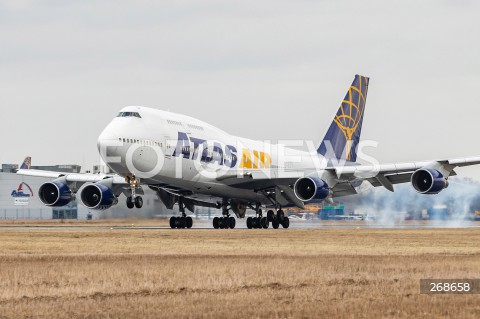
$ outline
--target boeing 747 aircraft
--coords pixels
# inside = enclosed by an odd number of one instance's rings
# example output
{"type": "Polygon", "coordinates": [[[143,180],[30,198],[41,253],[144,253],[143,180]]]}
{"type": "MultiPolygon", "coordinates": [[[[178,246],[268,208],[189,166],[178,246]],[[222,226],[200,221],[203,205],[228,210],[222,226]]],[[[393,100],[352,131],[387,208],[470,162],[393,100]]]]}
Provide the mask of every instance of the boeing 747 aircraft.
{"type": "Polygon", "coordinates": [[[126,198],[126,205],[130,208],[141,208],[143,204],[142,197],[144,186],[154,190],[169,210],[177,204],[183,217],[170,217],[171,228],[191,228],[193,220],[185,214],[186,209],[193,212],[196,205],[221,209],[222,217],[214,217],[213,228],[234,228],[236,223],[235,217],[244,219],[247,207],[256,211],[255,217],[247,218],[247,228],[289,227],[289,220],[281,208],[292,206],[303,208],[306,204],[332,200],[337,197],[356,194],[361,184],[367,182],[376,187],[381,186],[392,192],[395,184],[410,182],[415,191],[424,194],[437,194],[448,186],[448,177],[455,175],[455,167],[480,164],[480,157],[391,164],[359,164],[356,159],[359,154],[360,137],[369,81],[367,77],[356,75],[324,138],[314,152],[298,150],[281,145],[247,139],[231,135],[209,124],[187,116],[145,107],[131,106],[123,108],[99,136],[97,143],[101,158],[116,174],[75,174],[33,170],[27,164],[18,170],[17,174],[52,178],[53,180],[42,185],[38,190],[40,200],[47,206],[63,206],[75,199],[77,192],[82,203],[90,209],[107,209],[116,204],[122,193],[126,198]],[[270,210],[263,215],[262,208],[270,210]]]}

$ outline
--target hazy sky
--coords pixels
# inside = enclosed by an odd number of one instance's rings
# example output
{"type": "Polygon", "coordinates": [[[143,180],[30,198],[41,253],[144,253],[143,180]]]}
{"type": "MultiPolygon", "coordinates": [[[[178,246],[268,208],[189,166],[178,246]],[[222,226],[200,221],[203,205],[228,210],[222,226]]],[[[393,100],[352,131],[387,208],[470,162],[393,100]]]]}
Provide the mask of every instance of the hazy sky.
{"type": "MultiPolygon", "coordinates": [[[[19,163],[28,154],[33,157],[33,164],[77,163],[89,168],[98,161],[96,142],[99,133],[124,105],[141,105],[165,109],[197,117],[236,135],[259,139],[312,139],[318,142],[322,138],[355,74],[359,73],[371,78],[361,138],[379,141],[378,148],[369,152],[383,162],[407,161],[480,155],[479,95],[480,91],[480,1],[329,1],[299,0],[251,1],[247,0],[113,1],[12,0],[0,2],[0,64],[1,146],[0,163],[19,163]]],[[[480,178],[480,167],[458,172],[480,178]]]]}

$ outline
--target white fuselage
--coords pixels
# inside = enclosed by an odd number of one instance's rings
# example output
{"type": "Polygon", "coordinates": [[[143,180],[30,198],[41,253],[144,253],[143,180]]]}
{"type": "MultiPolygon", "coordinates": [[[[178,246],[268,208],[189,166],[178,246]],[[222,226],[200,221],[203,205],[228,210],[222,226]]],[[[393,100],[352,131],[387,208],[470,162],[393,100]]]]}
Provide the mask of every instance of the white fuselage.
{"type": "Polygon", "coordinates": [[[122,109],[120,114],[137,114],[141,116],[123,116],[114,118],[99,136],[98,145],[101,157],[112,170],[122,176],[134,175],[145,183],[151,185],[167,185],[194,192],[198,198],[206,197],[232,198],[265,203],[266,197],[254,189],[229,186],[231,181],[237,182],[242,178],[264,178],[299,177],[298,173],[311,172],[320,172],[326,166],[322,157],[312,153],[288,148],[282,145],[236,137],[202,121],[186,116],[144,107],[131,106],[122,109]]]}

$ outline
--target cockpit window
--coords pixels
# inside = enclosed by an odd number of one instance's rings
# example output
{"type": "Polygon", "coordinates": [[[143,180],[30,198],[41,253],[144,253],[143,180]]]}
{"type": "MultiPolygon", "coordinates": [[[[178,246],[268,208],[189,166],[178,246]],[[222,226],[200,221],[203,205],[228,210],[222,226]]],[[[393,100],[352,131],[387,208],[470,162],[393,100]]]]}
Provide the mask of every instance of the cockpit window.
{"type": "Polygon", "coordinates": [[[141,118],[140,114],[137,112],[118,112],[120,113],[116,116],[119,117],[136,117],[141,118]]]}

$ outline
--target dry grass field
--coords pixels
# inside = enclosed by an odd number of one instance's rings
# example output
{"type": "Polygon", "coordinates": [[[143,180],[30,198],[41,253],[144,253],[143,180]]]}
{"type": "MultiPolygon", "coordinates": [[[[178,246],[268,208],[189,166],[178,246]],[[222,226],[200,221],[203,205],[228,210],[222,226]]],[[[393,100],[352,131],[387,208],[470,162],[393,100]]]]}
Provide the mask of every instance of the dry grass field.
{"type": "Polygon", "coordinates": [[[0,318],[480,318],[480,295],[431,295],[419,294],[419,278],[480,278],[480,229],[352,229],[182,230],[160,229],[150,230],[128,229],[13,229],[0,229],[0,318]]]}

